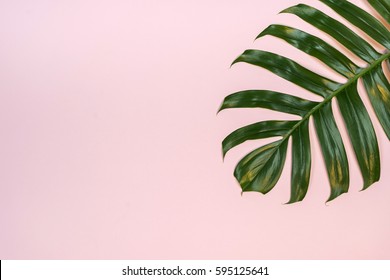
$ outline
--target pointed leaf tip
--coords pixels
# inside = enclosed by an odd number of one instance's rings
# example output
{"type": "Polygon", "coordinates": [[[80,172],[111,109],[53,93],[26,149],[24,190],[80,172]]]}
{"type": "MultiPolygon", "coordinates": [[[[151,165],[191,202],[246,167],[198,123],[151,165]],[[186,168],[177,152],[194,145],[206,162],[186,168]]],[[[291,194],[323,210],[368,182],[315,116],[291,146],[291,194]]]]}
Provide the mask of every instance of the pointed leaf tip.
{"type": "Polygon", "coordinates": [[[338,190],[332,189],[331,193],[329,197],[326,202],[327,203],[332,201],[336,198],[348,192],[348,190],[342,190],[340,187],[338,190]]]}

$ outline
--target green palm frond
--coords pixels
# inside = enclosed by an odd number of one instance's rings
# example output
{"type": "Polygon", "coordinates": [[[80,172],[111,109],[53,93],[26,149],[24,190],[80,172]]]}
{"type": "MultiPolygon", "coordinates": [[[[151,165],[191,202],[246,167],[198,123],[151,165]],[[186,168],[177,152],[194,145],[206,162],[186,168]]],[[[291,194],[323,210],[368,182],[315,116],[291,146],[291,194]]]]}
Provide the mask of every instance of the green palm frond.
{"type": "MultiPolygon", "coordinates": [[[[248,154],[240,160],[235,169],[234,175],[241,186],[243,192],[254,191],[266,194],[275,186],[282,172],[287,152],[288,140],[292,137],[292,162],[290,203],[301,201],[307,193],[310,178],[311,160],[309,120],[313,119],[326,167],[331,191],[328,202],[349,190],[349,172],[348,161],[343,142],[332,111],[332,101],[336,100],[347,129],[349,136],[364,182],[363,190],[380,179],[380,157],[376,135],[369,115],[359,95],[357,84],[358,80],[362,81],[376,115],[386,135],[390,140],[390,84],[384,73],[384,68],[390,66],[390,31],[375,17],[350,2],[343,0],[320,0],[353,25],[364,32],[384,48],[385,52],[379,52],[369,43],[345,25],[315,8],[300,3],[281,12],[293,14],[330,36],[366,63],[363,68],[334,47],[317,37],[296,28],[274,24],[265,29],[257,38],[268,35],[282,39],[289,44],[324,63],[331,69],[347,79],[346,83],[340,83],[318,74],[283,56],[273,53],[260,50],[247,50],[232,63],[243,62],[264,68],[322,98],[320,102],[309,101],[289,94],[267,90],[247,90],[234,93],[225,98],[220,109],[237,108],[264,108],[299,116],[300,120],[290,121],[277,120],[254,123],[236,130],[226,137],[222,142],[224,156],[232,148],[248,140],[280,136],[281,139],[258,148],[248,154]]],[[[390,24],[390,0],[368,0],[371,6],[390,24]]]]}

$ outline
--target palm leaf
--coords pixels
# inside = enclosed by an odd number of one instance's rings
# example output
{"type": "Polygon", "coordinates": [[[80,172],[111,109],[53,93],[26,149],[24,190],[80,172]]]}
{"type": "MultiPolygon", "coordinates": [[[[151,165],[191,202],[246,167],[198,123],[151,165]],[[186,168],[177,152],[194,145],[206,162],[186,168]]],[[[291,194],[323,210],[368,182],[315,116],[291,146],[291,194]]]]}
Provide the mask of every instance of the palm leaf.
{"type": "MultiPolygon", "coordinates": [[[[319,0],[357,28],[364,32],[385,49],[379,53],[372,45],[348,27],[317,9],[303,4],[291,7],[281,12],[293,14],[330,36],[366,63],[363,68],[334,47],[317,37],[298,29],[283,25],[271,25],[258,35],[256,39],[267,35],[279,38],[303,52],[321,61],[333,71],[347,78],[346,83],[339,83],[306,68],[294,61],[281,55],[260,50],[247,50],[232,63],[243,62],[264,68],[286,80],[323,98],[320,103],[300,98],[290,94],[265,90],[247,90],[234,93],[226,97],[219,110],[235,108],[263,108],[300,116],[298,121],[275,120],[259,122],[237,129],[226,137],[222,143],[224,157],[229,150],[246,141],[251,140],[279,136],[278,140],[258,148],[248,154],[240,160],[235,169],[234,175],[241,186],[243,192],[254,191],[266,194],[275,186],[283,170],[289,139],[292,138],[292,163],[290,204],[304,199],[309,186],[311,162],[309,119],[313,119],[326,167],[331,190],[328,202],[349,190],[349,172],[348,161],[343,142],[332,111],[332,102],[336,99],[344,122],[364,181],[363,189],[367,188],[380,179],[380,157],[376,135],[369,115],[360,97],[357,86],[358,80],[362,81],[377,117],[386,135],[390,138],[390,84],[384,73],[384,67],[390,66],[390,32],[379,20],[362,9],[345,0],[319,0]]],[[[390,23],[390,0],[368,0],[369,4],[386,20],[390,23]]]]}

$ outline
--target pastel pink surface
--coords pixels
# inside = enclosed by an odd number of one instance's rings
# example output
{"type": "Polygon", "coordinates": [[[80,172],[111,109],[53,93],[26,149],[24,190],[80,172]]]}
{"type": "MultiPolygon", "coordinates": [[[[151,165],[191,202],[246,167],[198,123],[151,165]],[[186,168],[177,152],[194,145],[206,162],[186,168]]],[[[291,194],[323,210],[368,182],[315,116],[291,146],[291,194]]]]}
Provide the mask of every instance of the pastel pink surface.
{"type": "MultiPolygon", "coordinates": [[[[327,204],[329,188],[320,148],[313,130],[313,166],[309,192],[303,202],[291,205],[282,205],[289,200],[289,190],[291,158],[289,153],[281,180],[267,196],[256,193],[240,194],[241,190],[232,175],[235,164],[244,154],[265,141],[246,143],[230,152],[223,163],[221,155],[221,141],[229,133],[240,126],[261,120],[292,117],[267,110],[233,110],[215,114],[225,95],[240,90],[254,88],[272,89],[315,99],[312,95],[262,69],[243,64],[228,68],[233,59],[247,48],[259,48],[280,53],[300,61],[303,65],[335,79],[341,79],[310,58],[275,38],[265,37],[253,43],[255,36],[270,23],[283,23],[310,31],[332,43],[332,40],[291,15],[276,14],[283,9],[299,2],[293,0],[273,1],[271,5],[255,0],[229,1],[165,1],[140,0],[26,1],[0,1],[0,259],[390,259],[390,173],[390,144],[380,127],[365,94],[362,95],[374,122],[381,150],[382,166],[381,181],[362,193],[362,179],[339,114],[337,119],[347,146],[351,172],[350,192],[327,204]]],[[[318,1],[302,1],[332,13],[318,1]]],[[[354,0],[356,4],[372,12],[365,2],[354,0]]]]}

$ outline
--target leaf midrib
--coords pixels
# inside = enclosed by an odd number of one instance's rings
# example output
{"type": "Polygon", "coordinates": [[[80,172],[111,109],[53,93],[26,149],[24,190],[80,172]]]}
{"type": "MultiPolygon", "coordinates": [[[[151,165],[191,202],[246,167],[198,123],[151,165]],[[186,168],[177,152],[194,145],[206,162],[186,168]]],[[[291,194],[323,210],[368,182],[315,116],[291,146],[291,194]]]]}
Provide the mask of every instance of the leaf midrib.
{"type": "Polygon", "coordinates": [[[279,146],[291,136],[293,132],[309,118],[318,111],[326,104],[339,94],[345,89],[350,86],[354,83],[360,78],[371,71],[377,66],[390,57],[390,52],[386,52],[376,60],[370,64],[365,68],[361,68],[362,70],[356,74],[353,78],[349,79],[348,81],[335,91],[327,97],[321,102],[320,102],[315,106],[296,123],[291,129],[282,139],[280,143],[279,143],[277,147],[279,146]]]}
{"type": "MultiPolygon", "coordinates": [[[[365,68],[360,68],[362,70],[344,84],[341,85],[337,90],[332,93],[321,102],[320,102],[315,106],[296,123],[283,137],[280,141],[279,144],[274,146],[274,151],[270,155],[270,159],[273,155],[285,141],[289,139],[289,138],[300,125],[301,125],[309,118],[318,111],[335,97],[339,94],[345,89],[350,86],[354,83],[360,78],[374,69],[374,68],[387,59],[390,58],[390,50],[381,56],[376,60],[370,64],[365,68]]],[[[242,190],[245,191],[245,189],[242,190]]]]}

